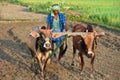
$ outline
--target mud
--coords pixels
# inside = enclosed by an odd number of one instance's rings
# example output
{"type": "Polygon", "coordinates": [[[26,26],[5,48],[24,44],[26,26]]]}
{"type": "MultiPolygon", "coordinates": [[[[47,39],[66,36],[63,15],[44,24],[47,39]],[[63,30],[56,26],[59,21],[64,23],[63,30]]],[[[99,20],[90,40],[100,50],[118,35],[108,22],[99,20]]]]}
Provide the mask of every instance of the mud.
{"type": "MultiPolygon", "coordinates": [[[[93,72],[94,78],[91,78],[90,75],[90,61],[85,55],[85,66],[84,71],[82,75],[80,74],[79,65],[78,55],[76,55],[75,60],[75,66],[73,67],[70,65],[72,60],[72,45],[71,38],[68,39],[68,43],[69,43],[68,49],[66,53],[63,57],[61,61],[61,64],[63,65],[60,66],[56,64],[54,58],[53,59],[51,63],[52,64],[47,65],[46,71],[45,72],[46,76],[46,80],[120,80],[120,37],[120,33],[113,30],[110,30],[101,26],[99,26],[93,25],[93,26],[97,32],[104,32],[106,33],[105,37],[100,38],[98,44],[97,50],[96,51],[97,53],[94,64],[94,74],[93,72]]],[[[46,25],[45,22],[45,17],[40,14],[40,16],[41,20],[36,21],[32,20],[24,21],[0,21],[0,80],[40,80],[40,74],[35,74],[31,69],[31,56],[26,44],[27,38],[28,35],[33,26],[37,26],[35,25],[41,26],[46,25]]],[[[20,14],[21,16],[19,17],[24,17],[24,14],[23,16],[21,12],[20,14]]],[[[32,13],[32,15],[36,16],[37,15],[32,13]]],[[[13,4],[6,4],[14,6],[13,4]]],[[[11,16],[10,18],[14,17],[15,16],[11,16]]],[[[0,16],[3,18],[5,17],[0,16]]],[[[3,5],[2,8],[4,8],[3,5]]],[[[23,9],[23,7],[20,8],[23,9]]],[[[29,14],[31,13],[29,12],[28,12],[29,14]]],[[[75,25],[72,23],[71,23],[71,24],[75,25]]],[[[1,11],[1,6],[0,9],[1,11]]]]}

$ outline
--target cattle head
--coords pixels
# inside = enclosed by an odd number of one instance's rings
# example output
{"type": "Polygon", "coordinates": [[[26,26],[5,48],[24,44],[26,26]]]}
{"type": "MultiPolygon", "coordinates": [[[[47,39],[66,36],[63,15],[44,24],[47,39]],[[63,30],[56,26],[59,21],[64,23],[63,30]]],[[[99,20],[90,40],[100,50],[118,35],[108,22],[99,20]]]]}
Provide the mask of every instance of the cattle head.
{"type": "Polygon", "coordinates": [[[40,41],[41,39],[43,43],[43,47],[47,49],[50,49],[51,47],[52,39],[51,41],[52,35],[52,30],[46,30],[48,29],[44,30],[40,30],[40,35],[39,33],[40,37],[39,35],[40,41]]]}
{"type": "Polygon", "coordinates": [[[89,33],[82,36],[85,44],[86,46],[86,50],[87,48],[86,53],[89,58],[93,56],[95,56],[95,51],[94,53],[95,48],[95,45],[97,45],[97,38],[105,35],[103,34],[105,33],[96,33],[95,31],[90,33],[89,33]]]}
{"type": "Polygon", "coordinates": [[[81,35],[82,40],[81,38],[80,41],[82,45],[81,44],[82,48],[84,45],[84,50],[86,55],[89,57],[91,57],[95,55],[94,48],[95,50],[95,44],[97,44],[97,38],[103,36],[104,34],[105,33],[100,33],[98,34],[92,27],[92,25],[83,23],[82,23],[75,25],[73,28],[73,32],[85,32],[86,34],[85,35],[81,35]]]}
{"type": "Polygon", "coordinates": [[[52,43],[51,38],[52,38],[52,30],[48,30],[48,29],[47,30],[45,26],[42,26],[41,28],[38,27],[34,29],[37,29],[37,31],[36,30],[34,30],[29,34],[35,38],[36,38],[36,49],[40,48],[40,50],[42,50],[45,51],[49,49],[51,49],[51,43],[52,43]],[[45,49],[47,49],[45,50],[45,49]]]}

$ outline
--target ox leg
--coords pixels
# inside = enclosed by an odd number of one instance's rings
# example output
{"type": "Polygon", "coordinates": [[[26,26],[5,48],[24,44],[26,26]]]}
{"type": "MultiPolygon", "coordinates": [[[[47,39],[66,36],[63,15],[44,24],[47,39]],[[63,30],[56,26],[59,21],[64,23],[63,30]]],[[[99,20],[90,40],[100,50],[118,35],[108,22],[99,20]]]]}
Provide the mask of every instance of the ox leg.
{"type": "Polygon", "coordinates": [[[44,67],[42,59],[40,59],[39,62],[41,73],[42,76],[44,76],[43,72],[44,70],[43,69],[43,65],[44,67]]]}
{"type": "Polygon", "coordinates": [[[95,57],[94,55],[91,59],[91,64],[90,62],[91,69],[91,73],[93,73],[94,61],[95,57]]]}
{"type": "Polygon", "coordinates": [[[34,71],[35,67],[34,58],[34,56],[31,61],[31,70],[34,71]]]}
{"type": "Polygon", "coordinates": [[[39,66],[41,73],[41,77],[42,75],[41,79],[44,80],[44,65],[42,59],[40,59],[39,62],[39,66]]]}
{"type": "Polygon", "coordinates": [[[81,73],[82,73],[84,65],[84,59],[83,54],[79,52],[80,61],[81,69],[80,67],[81,73]]]}
{"type": "Polygon", "coordinates": [[[76,53],[76,49],[73,45],[73,56],[71,65],[74,66],[74,58],[76,53]]]}
{"type": "MultiPolygon", "coordinates": [[[[45,71],[47,63],[49,59],[48,58],[44,61],[43,66],[43,73],[45,71]]],[[[44,73],[43,75],[45,76],[44,73]]]]}
{"type": "Polygon", "coordinates": [[[41,67],[39,63],[39,59],[36,57],[34,57],[34,63],[35,73],[38,74],[39,74],[41,70],[41,67]],[[40,70],[38,70],[39,68],[40,70]],[[37,66],[37,64],[38,64],[38,65],[37,66]]]}
{"type": "Polygon", "coordinates": [[[46,60],[41,60],[43,59],[39,60],[39,66],[40,64],[42,78],[44,79],[45,77],[44,70],[45,72],[46,65],[48,61],[48,57],[46,60]]]}
{"type": "Polygon", "coordinates": [[[33,57],[32,60],[32,65],[31,65],[33,69],[34,71],[35,69],[35,74],[37,69],[36,64],[36,57],[33,57]]]}
{"type": "Polygon", "coordinates": [[[92,74],[93,70],[94,65],[93,67],[94,62],[94,58],[96,57],[92,57],[91,60],[91,64],[90,62],[91,68],[91,72],[92,74]]]}
{"type": "Polygon", "coordinates": [[[36,59],[35,54],[35,53],[29,48],[31,55],[32,59],[31,60],[31,69],[32,71],[36,70],[35,61],[35,57],[36,59]]]}
{"type": "Polygon", "coordinates": [[[62,53],[63,49],[63,44],[59,49],[59,54],[57,54],[57,64],[60,64],[60,60],[63,55],[62,53]]]}
{"type": "Polygon", "coordinates": [[[41,74],[44,79],[44,64],[42,64],[41,69],[41,71],[42,69],[41,74]]]}
{"type": "Polygon", "coordinates": [[[90,62],[91,70],[91,76],[90,74],[91,78],[94,78],[93,74],[93,70],[94,64],[93,66],[95,57],[94,55],[91,59],[91,64],[90,62]]]}
{"type": "MultiPolygon", "coordinates": [[[[54,51],[55,45],[54,46],[55,42],[56,41],[52,41],[52,53],[54,51]]],[[[55,60],[56,62],[58,58],[58,55],[54,54],[55,60]]]]}
{"type": "Polygon", "coordinates": [[[60,63],[60,61],[63,56],[65,53],[67,49],[67,44],[66,44],[63,43],[60,48],[60,51],[58,55],[58,60],[57,61],[59,65],[60,63]],[[65,48],[64,47],[65,44],[65,48]]]}
{"type": "Polygon", "coordinates": [[[45,78],[45,72],[44,74],[47,63],[48,59],[44,61],[43,60],[41,66],[41,70],[42,80],[46,79],[45,78]]]}
{"type": "Polygon", "coordinates": [[[91,66],[91,75],[89,75],[93,78],[95,77],[93,76],[94,64],[95,54],[95,50],[94,53],[93,57],[92,55],[90,66],[91,66]]]}
{"type": "Polygon", "coordinates": [[[63,52],[64,44],[62,44],[62,46],[60,48],[59,56],[58,57],[58,61],[60,61],[61,57],[65,54],[63,52]]]}
{"type": "MultiPolygon", "coordinates": [[[[52,53],[54,50],[54,43],[56,42],[52,41],[52,53]]],[[[54,54],[54,57],[56,57],[56,54],[54,54]]]]}
{"type": "Polygon", "coordinates": [[[33,57],[34,59],[35,55],[34,51],[30,48],[29,48],[32,59],[33,57]]]}

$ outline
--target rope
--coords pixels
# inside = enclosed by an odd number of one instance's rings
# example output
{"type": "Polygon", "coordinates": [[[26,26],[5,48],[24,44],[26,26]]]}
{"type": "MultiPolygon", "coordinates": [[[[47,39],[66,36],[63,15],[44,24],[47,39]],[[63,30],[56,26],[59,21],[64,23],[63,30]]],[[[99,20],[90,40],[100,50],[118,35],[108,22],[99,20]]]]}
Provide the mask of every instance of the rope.
{"type": "Polygon", "coordinates": [[[68,35],[66,34],[64,39],[62,41],[54,50],[49,56],[48,58],[51,58],[55,53],[56,55],[56,51],[57,51],[59,47],[61,47],[63,42],[68,38],[68,35]]]}

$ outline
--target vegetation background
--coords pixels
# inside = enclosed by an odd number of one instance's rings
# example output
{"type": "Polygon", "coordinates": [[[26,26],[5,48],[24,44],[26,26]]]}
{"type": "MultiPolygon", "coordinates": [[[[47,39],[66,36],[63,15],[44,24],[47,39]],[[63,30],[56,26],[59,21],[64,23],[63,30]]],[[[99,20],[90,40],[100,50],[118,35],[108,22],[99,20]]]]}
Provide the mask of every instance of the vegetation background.
{"type": "Polygon", "coordinates": [[[43,0],[45,1],[41,0],[1,0],[1,2],[3,1],[7,1],[18,4],[26,6],[30,9],[28,10],[36,13],[41,13],[48,14],[51,10],[51,5],[56,3],[60,5],[61,7],[61,12],[64,12],[66,15],[68,21],[73,21],[84,22],[97,24],[105,26],[105,27],[115,29],[120,31],[120,0],[43,0]]]}

